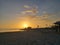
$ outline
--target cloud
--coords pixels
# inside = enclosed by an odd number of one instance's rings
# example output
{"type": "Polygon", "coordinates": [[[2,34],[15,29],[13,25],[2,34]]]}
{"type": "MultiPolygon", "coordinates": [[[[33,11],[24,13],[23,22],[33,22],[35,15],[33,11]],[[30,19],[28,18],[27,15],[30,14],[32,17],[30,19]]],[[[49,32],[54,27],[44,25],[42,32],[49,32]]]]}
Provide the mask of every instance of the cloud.
{"type": "Polygon", "coordinates": [[[24,8],[32,8],[30,6],[26,5],[24,5],[24,8]]]}
{"type": "Polygon", "coordinates": [[[56,16],[59,15],[59,17],[60,17],[60,13],[49,13],[45,11],[42,12],[42,14],[41,16],[38,10],[38,7],[37,6],[33,7],[28,5],[24,5],[24,10],[20,12],[22,13],[18,14],[22,16],[19,17],[19,21],[22,22],[28,22],[33,26],[39,25],[41,27],[51,26],[53,23],[54,22],[58,20],[60,20],[60,18],[59,18],[56,16]]]}
{"type": "Polygon", "coordinates": [[[20,13],[23,15],[35,15],[40,11],[36,10],[39,8],[36,6],[33,7],[33,6],[24,5],[24,8],[26,8],[26,10],[24,10],[20,13]]]}
{"type": "Polygon", "coordinates": [[[52,17],[56,17],[56,14],[49,14],[49,13],[45,11],[44,10],[42,15],[38,15],[39,11],[38,12],[38,7],[37,6],[35,7],[30,6],[26,5],[24,5],[25,8],[29,8],[22,11],[21,10],[21,14],[19,15],[23,15],[19,18],[22,18],[20,19],[24,21],[27,20],[31,22],[42,23],[43,22],[44,23],[48,23],[49,24],[54,21],[56,21],[53,19],[56,19],[52,17]]]}

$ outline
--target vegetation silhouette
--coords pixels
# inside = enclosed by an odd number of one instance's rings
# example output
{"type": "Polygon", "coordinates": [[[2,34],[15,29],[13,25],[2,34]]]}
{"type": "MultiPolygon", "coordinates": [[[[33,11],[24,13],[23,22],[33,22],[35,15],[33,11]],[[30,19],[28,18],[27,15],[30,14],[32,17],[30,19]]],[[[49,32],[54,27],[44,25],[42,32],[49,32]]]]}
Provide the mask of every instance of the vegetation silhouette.
{"type": "Polygon", "coordinates": [[[53,24],[55,24],[55,27],[56,31],[60,32],[60,21],[57,21],[53,24]]]}
{"type": "Polygon", "coordinates": [[[30,31],[36,31],[47,32],[60,32],[60,21],[57,21],[53,23],[54,25],[50,27],[40,28],[38,24],[37,27],[37,28],[28,27],[21,30],[30,31]]]}

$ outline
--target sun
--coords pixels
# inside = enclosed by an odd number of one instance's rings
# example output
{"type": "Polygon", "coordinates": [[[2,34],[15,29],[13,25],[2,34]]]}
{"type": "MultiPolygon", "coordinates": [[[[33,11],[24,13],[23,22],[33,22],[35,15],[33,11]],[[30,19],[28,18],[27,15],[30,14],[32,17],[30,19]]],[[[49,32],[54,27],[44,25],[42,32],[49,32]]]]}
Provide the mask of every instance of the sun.
{"type": "Polygon", "coordinates": [[[28,24],[23,24],[23,27],[26,28],[28,27],[28,24]]]}

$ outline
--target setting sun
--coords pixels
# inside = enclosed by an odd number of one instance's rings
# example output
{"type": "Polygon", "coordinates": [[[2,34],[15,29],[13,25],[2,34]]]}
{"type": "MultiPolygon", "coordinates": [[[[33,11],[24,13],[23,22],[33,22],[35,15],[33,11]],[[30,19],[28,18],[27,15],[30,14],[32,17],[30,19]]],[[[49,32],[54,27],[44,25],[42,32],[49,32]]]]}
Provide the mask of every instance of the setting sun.
{"type": "Polygon", "coordinates": [[[26,28],[28,27],[28,24],[23,24],[23,27],[26,28]]]}

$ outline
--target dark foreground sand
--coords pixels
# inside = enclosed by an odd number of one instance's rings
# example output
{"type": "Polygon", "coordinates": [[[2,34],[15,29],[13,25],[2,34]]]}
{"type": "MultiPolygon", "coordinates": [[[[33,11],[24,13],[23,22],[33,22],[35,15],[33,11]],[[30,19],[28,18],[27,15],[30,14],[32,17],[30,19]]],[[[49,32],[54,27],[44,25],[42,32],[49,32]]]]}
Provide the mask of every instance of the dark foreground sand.
{"type": "Polygon", "coordinates": [[[12,32],[8,33],[10,32],[6,33],[0,33],[0,45],[60,45],[60,34],[51,32],[45,32],[47,33],[43,32],[35,31],[31,31],[27,32],[26,31],[22,32],[12,32]]]}

